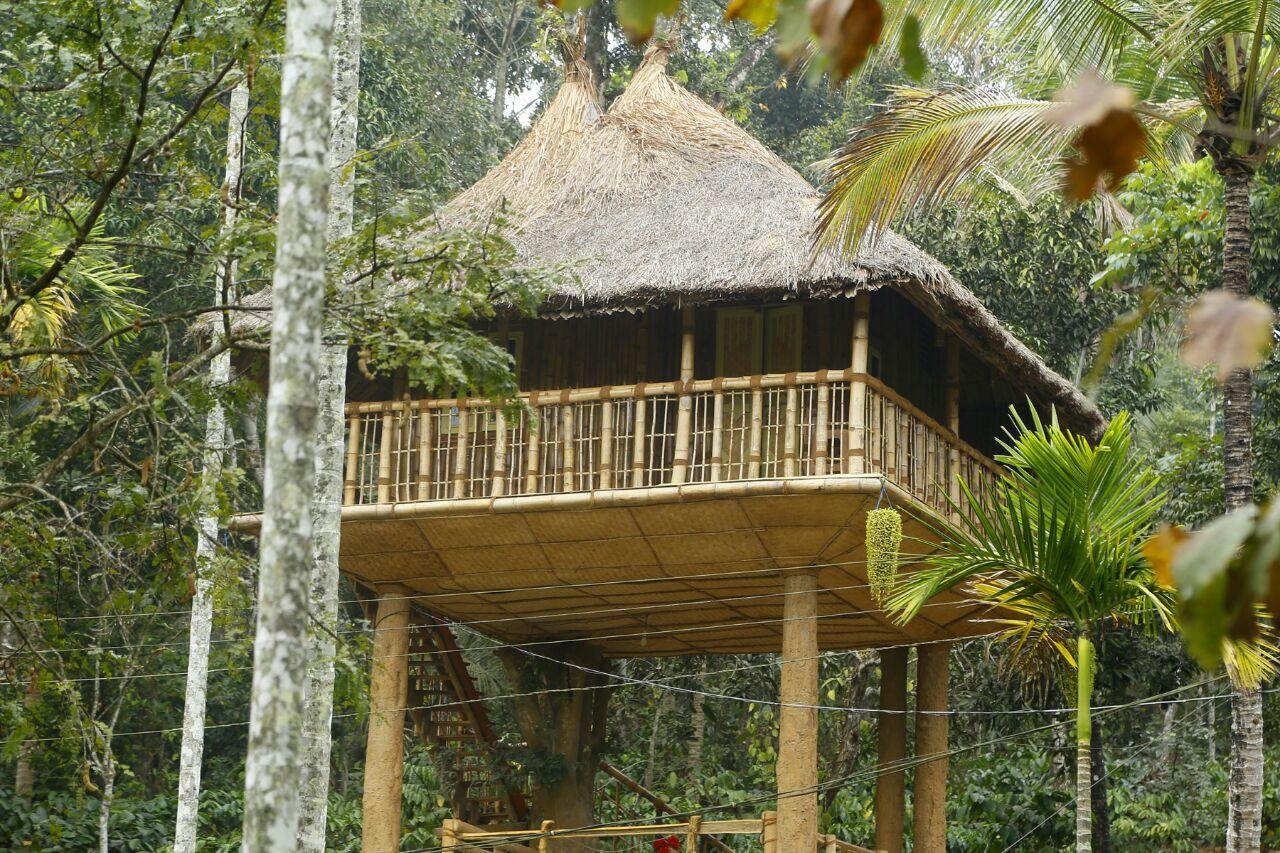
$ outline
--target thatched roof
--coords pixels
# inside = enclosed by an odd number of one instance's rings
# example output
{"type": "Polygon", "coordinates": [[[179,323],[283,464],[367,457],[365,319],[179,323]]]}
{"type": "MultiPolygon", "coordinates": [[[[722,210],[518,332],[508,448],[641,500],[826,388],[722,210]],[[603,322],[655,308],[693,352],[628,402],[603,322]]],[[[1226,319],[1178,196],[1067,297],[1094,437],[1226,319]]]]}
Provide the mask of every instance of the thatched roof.
{"type": "Polygon", "coordinates": [[[888,286],[902,293],[941,326],[955,333],[1019,390],[1056,407],[1068,427],[1093,435],[1100,432],[1104,420],[1091,402],[1008,331],[941,263],[896,233],[884,229],[852,257],[830,250],[811,256],[817,192],[802,176],[742,129],[674,81],[666,72],[669,45],[658,40],[649,50],[628,88],[605,113],[600,109],[586,64],[570,60],[561,89],[522,142],[484,177],[445,206],[439,218],[450,226],[483,221],[500,211],[512,224],[511,240],[525,260],[541,265],[571,264],[577,281],[566,281],[550,296],[544,312],[555,315],[636,310],[659,304],[696,304],[755,297],[837,297],[888,286]]]}

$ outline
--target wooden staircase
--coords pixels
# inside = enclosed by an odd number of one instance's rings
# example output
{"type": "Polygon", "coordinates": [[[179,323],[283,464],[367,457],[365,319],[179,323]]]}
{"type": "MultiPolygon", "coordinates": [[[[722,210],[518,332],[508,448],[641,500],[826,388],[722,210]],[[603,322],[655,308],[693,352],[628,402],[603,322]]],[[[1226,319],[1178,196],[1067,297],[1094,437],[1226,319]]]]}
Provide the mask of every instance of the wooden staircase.
{"type": "Polygon", "coordinates": [[[408,703],[416,734],[428,745],[440,768],[456,780],[450,804],[456,818],[478,825],[522,823],[528,820],[528,803],[522,791],[505,785],[497,749],[498,741],[473,678],[448,625],[433,614],[415,607],[409,643],[408,703]]]}

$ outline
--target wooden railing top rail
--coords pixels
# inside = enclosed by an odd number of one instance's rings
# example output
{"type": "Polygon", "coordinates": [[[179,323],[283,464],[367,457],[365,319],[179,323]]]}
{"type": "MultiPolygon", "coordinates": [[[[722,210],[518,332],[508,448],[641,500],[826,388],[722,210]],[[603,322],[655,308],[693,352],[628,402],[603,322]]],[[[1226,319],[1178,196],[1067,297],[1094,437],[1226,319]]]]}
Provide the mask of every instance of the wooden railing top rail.
{"type": "MultiPolygon", "coordinates": [[[[519,399],[531,406],[565,404],[601,400],[621,400],[642,397],[784,387],[829,382],[859,381],[918,419],[994,474],[1000,475],[1001,468],[986,455],[966,442],[951,430],[877,378],[845,368],[736,377],[640,383],[620,385],[521,392],[519,399]]],[[[345,404],[346,415],[410,411],[415,410],[480,408],[498,405],[500,401],[485,397],[458,397],[394,401],[356,402],[345,404]]]]}

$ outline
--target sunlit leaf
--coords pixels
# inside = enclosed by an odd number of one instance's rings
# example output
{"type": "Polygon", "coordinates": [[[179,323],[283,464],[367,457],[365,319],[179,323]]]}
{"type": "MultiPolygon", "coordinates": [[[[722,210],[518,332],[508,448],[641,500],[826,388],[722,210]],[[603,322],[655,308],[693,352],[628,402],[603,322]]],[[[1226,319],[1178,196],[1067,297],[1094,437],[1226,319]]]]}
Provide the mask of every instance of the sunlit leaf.
{"type": "Polygon", "coordinates": [[[1172,566],[1175,555],[1192,535],[1180,527],[1164,524],[1143,546],[1143,554],[1154,570],[1157,582],[1167,588],[1175,587],[1172,566]]]}
{"type": "Polygon", "coordinates": [[[777,0],[731,0],[725,12],[725,21],[740,19],[747,21],[753,25],[758,33],[762,32],[772,25],[778,16],[778,5],[777,0]]]}
{"type": "Polygon", "coordinates": [[[673,16],[679,8],[679,0],[617,0],[617,18],[628,38],[634,44],[642,44],[653,36],[658,16],[673,16]]]}
{"type": "Polygon", "coordinates": [[[811,0],[808,6],[811,27],[830,63],[829,70],[833,77],[839,80],[846,79],[863,64],[873,46],[878,43],[883,26],[883,12],[878,0],[811,0]]]}
{"type": "Polygon", "coordinates": [[[1071,88],[1061,91],[1056,97],[1058,107],[1046,113],[1046,119],[1063,127],[1080,129],[1073,143],[1080,156],[1066,161],[1066,193],[1073,201],[1084,201],[1093,195],[1100,183],[1112,192],[1116,191],[1125,177],[1133,171],[1147,150],[1147,134],[1133,113],[1134,97],[1128,88],[1110,84],[1093,71],[1082,74],[1071,88]]]}
{"type": "Polygon", "coordinates": [[[1265,357],[1272,344],[1272,328],[1275,316],[1270,306],[1254,297],[1240,297],[1222,290],[1215,290],[1202,296],[1188,312],[1185,341],[1181,351],[1182,360],[1191,367],[1202,368],[1211,363],[1216,363],[1218,380],[1223,383],[1236,369],[1257,367],[1265,357]]]}

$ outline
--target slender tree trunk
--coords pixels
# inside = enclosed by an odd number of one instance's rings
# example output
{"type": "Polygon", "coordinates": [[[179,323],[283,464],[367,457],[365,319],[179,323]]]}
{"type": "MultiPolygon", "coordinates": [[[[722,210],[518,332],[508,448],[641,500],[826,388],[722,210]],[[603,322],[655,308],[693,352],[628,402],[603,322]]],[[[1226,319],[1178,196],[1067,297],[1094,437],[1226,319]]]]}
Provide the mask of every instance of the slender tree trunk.
{"type": "MultiPolygon", "coordinates": [[[[331,750],[335,641],[337,622],[345,418],[344,414],[347,342],[330,318],[325,327],[326,336],[320,368],[319,407],[316,442],[313,557],[310,594],[312,623],[308,636],[308,665],[303,728],[303,759],[298,847],[304,851],[324,851],[325,845],[331,750]]],[[[332,54],[333,80],[329,161],[330,191],[328,238],[331,243],[347,239],[353,231],[353,214],[361,41],[361,0],[337,0],[332,54]]]]}
{"type": "MultiPolygon", "coordinates": [[[[1263,776],[1262,734],[1263,730],[1261,693],[1255,689],[1236,688],[1232,696],[1232,750],[1229,785],[1229,809],[1226,845],[1228,853],[1255,853],[1260,850],[1263,776]]],[[[1223,387],[1223,451],[1225,508],[1229,512],[1250,502],[1253,498],[1251,436],[1251,378],[1249,370],[1235,370],[1223,387]]],[[[1223,289],[1238,296],[1247,296],[1249,291],[1251,256],[1250,193],[1253,175],[1247,169],[1229,165],[1221,168],[1225,184],[1225,229],[1223,249],[1223,289]]]]}
{"type": "Polygon", "coordinates": [[[1091,726],[1091,771],[1092,829],[1092,840],[1095,853],[1111,853],[1113,846],[1111,841],[1108,797],[1107,774],[1103,742],[1103,732],[1095,726],[1091,726]]]}
{"type": "Polygon", "coordinates": [[[260,488],[265,485],[265,466],[260,442],[259,423],[260,400],[255,392],[246,402],[241,420],[241,424],[244,437],[246,462],[260,488]]]}
{"type": "Polygon", "coordinates": [[[308,581],[312,564],[312,518],[318,409],[318,383],[326,274],[326,235],[329,182],[327,164],[331,87],[330,49],[334,10],[332,0],[292,0],[287,4],[285,53],[282,65],[278,227],[273,285],[269,391],[267,403],[266,466],[260,552],[260,568],[242,849],[247,853],[289,850],[297,846],[301,732],[306,672],[308,581]]]}
{"type": "Polygon", "coordinates": [[[110,817],[114,796],[114,782],[116,774],[116,766],[114,758],[108,745],[103,772],[103,782],[98,817],[98,853],[109,853],[110,836],[109,825],[110,817]]]}
{"type": "MultiPolygon", "coordinates": [[[[198,520],[194,593],[191,604],[187,677],[185,687],[184,714],[180,759],[174,853],[194,853],[196,847],[212,618],[212,563],[217,550],[217,491],[225,462],[227,427],[226,412],[217,397],[207,415],[201,479],[203,509],[198,520]]],[[[229,231],[236,221],[243,160],[244,130],[248,114],[249,96],[248,81],[244,78],[232,91],[229,101],[224,188],[223,233],[229,231]]],[[[215,395],[229,383],[231,374],[230,351],[218,355],[209,365],[209,384],[215,395]]],[[[214,305],[225,304],[227,299],[234,301],[235,262],[228,259],[215,282],[214,305]]]]}
{"type": "Polygon", "coordinates": [[[751,72],[776,41],[776,35],[771,31],[757,38],[752,38],[744,48],[737,61],[727,77],[723,90],[715,95],[714,104],[717,108],[722,107],[729,96],[735,94],[742,88],[751,72]]]}
{"type": "Polygon", "coordinates": [[[494,94],[491,111],[491,118],[495,124],[502,122],[505,117],[510,57],[504,53],[497,58],[494,73],[494,94]]]}
{"type": "Polygon", "coordinates": [[[654,715],[652,719],[648,748],[646,769],[644,776],[644,787],[652,789],[654,782],[654,775],[656,767],[656,752],[662,717],[667,706],[671,700],[671,694],[665,691],[659,696],[655,706],[654,715]]]}
{"type": "MultiPolygon", "coordinates": [[[[688,748],[688,755],[690,778],[691,782],[695,783],[701,778],[706,725],[705,696],[700,691],[692,696],[692,732],[688,748]]],[[[703,655],[700,665],[700,677],[698,683],[698,689],[703,692],[706,688],[706,676],[708,669],[708,659],[703,655]]]]}
{"type": "Polygon", "coordinates": [[[585,11],[585,58],[593,74],[597,100],[603,102],[603,93],[611,72],[608,48],[608,27],[612,15],[605,3],[593,3],[585,11]]]}
{"type": "Polygon", "coordinates": [[[1078,638],[1077,674],[1077,745],[1076,810],[1076,853],[1090,853],[1092,845],[1092,803],[1091,796],[1092,784],[1091,761],[1091,698],[1093,683],[1093,644],[1087,635],[1081,634],[1078,638]]]}
{"type": "MultiPolygon", "coordinates": [[[[33,758],[35,751],[35,739],[25,738],[19,746],[14,775],[14,792],[19,798],[29,801],[33,798],[35,777],[33,758]]],[[[32,668],[29,673],[27,686],[23,700],[24,711],[30,720],[33,716],[39,700],[39,688],[36,669],[32,668]]]]}

